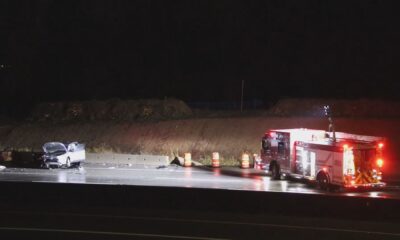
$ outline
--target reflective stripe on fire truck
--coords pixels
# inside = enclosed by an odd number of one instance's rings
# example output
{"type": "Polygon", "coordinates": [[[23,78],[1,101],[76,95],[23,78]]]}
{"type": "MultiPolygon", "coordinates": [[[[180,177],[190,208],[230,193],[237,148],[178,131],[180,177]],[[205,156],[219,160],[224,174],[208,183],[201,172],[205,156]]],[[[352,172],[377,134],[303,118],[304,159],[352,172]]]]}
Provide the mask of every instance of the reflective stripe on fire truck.
{"type": "Polygon", "coordinates": [[[378,181],[372,177],[371,173],[367,172],[359,172],[357,175],[355,180],[355,184],[362,184],[375,183],[378,181]]]}

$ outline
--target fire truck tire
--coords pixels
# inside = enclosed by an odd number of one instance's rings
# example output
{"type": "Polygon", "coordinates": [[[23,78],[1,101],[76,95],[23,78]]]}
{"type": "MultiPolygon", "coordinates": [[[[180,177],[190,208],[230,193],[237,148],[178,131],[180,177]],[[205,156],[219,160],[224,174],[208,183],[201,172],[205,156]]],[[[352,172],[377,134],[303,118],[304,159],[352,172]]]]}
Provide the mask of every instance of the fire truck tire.
{"type": "Polygon", "coordinates": [[[328,176],[324,173],[319,173],[317,177],[318,187],[322,190],[329,190],[330,186],[329,180],[328,176]]]}
{"type": "Polygon", "coordinates": [[[275,163],[271,165],[271,173],[272,179],[276,180],[280,180],[281,178],[280,168],[278,164],[276,163],[275,163]]]}

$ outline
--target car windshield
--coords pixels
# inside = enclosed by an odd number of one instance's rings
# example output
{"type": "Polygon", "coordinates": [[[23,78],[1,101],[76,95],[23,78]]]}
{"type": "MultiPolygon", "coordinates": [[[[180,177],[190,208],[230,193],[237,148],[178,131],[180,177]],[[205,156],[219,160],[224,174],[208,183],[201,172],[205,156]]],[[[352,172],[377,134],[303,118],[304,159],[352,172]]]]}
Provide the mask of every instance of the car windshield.
{"type": "Polygon", "coordinates": [[[65,146],[61,143],[46,143],[43,148],[45,152],[49,153],[50,154],[62,154],[66,152],[66,150],[65,146]]]}

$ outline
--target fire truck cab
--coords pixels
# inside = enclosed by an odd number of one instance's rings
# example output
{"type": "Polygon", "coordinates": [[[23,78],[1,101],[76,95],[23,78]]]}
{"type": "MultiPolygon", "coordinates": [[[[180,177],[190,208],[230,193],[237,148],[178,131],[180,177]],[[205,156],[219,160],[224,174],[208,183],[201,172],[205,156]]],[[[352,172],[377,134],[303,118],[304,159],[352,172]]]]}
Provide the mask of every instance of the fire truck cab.
{"type": "Polygon", "coordinates": [[[307,179],[311,181],[316,181],[321,189],[327,189],[331,186],[352,187],[352,188],[363,187],[380,187],[386,185],[382,181],[383,151],[385,139],[381,137],[359,135],[340,132],[327,132],[323,130],[314,130],[299,128],[297,129],[285,129],[271,130],[265,133],[262,139],[261,160],[255,167],[261,168],[270,172],[273,179],[280,179],[282,175],[297,178],[307,179]]]}

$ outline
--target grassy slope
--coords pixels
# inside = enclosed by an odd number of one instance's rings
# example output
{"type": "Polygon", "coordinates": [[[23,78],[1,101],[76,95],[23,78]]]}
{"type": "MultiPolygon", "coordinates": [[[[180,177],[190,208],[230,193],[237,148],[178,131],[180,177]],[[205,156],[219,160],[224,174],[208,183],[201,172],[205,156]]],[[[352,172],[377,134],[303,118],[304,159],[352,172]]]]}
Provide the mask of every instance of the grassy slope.
{"type": "MultiPolygon", "coordinates": [[[[275,128],[288,128],[301,127],[319,129],[326,129],[328,125],[326,119],[314,118],[294,117],[290,118],[264,117],[243,117],[241,118],[220,118],[176,120],[155,122],[113,123],[107,122],[64,124],[51,125],[47,124],[24,124],[12,127],[0,128],[0,140],[3,147],[23,148],[28,149],[32,148],[38,150],[45,141],[80,141],[86,143],[89,151],[98,152],[110,151],[130,153],[164,154],[172,156],[177,154],[182,156],[184,152],[192,152],[193,159],[208,162],[212,151],[218,151],[224,159],[223,164],[235,164],[240,155],[244,151],[259,153],[260,140],[265,130],[275,128]]],[[[400,119],[348,119],[340,118],[336,120],[336,130],[361,134],[382,136],[389,137],[387,149],[391,161],[385,161],[385,167],[389,170],[400,169],[397,164],[393,164],[395,159],[399,159],[400,153],[400,119]]]]}

